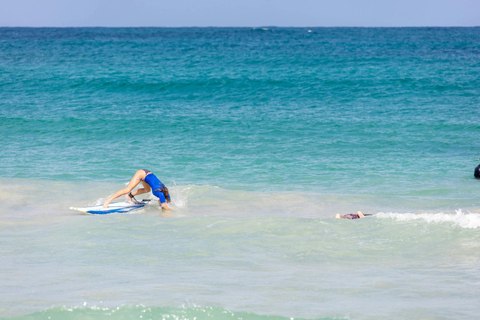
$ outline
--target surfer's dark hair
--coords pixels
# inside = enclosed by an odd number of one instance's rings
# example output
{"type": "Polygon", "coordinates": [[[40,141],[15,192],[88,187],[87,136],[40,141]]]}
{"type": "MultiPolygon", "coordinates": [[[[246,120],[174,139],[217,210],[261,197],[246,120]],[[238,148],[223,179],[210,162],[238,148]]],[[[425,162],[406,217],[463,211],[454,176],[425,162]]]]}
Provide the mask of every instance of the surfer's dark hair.
{"type": "Polygon", "coordinates": [[[160,190],[164,195],[167,203],[170,203],[171,202],[169,194],[169,191],[167,187],[164,187],[161,189],[160,190]]]}

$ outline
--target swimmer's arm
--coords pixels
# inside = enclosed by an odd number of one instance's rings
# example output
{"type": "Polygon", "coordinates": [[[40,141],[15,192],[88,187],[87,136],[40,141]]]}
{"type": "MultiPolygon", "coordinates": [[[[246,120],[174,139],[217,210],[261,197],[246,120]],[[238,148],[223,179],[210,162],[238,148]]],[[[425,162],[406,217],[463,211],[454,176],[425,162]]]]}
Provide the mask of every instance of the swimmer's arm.
{"type": "Polygon", "coordinates": [[[360,211],[357,212],[357,213],[360,219],[361,218],[365,218],[365,215],[360,211]]]}

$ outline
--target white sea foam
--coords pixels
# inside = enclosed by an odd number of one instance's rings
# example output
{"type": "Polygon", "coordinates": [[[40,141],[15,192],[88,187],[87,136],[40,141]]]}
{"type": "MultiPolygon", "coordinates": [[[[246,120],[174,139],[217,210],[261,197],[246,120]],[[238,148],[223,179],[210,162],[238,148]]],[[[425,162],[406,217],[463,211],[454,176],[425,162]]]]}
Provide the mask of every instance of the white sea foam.
{"type": "Polygon", "coordinates": [[[472,229],[480,228],[480,213],[463,212],[460,208],[455,214],[447,213],[439,212],[441,213],[399,213],[387,212],[389,213],[381,212],[374,215],[378,218],[389,218],[394,219],[397,221],[415,221],[422,220],[428,223],[436,224],[441,223],[450,223],[461,228],[472,229]]]}
{"type": "Polygon", "coordinates": [[[188,197],[193,186],[185,186],[181,187],[177,186],[176,182],[174,180],[169,187],[169,191],[171,195],[172,201],[175,206],[179,208],[182,208],[186,206],[188,197]]]}

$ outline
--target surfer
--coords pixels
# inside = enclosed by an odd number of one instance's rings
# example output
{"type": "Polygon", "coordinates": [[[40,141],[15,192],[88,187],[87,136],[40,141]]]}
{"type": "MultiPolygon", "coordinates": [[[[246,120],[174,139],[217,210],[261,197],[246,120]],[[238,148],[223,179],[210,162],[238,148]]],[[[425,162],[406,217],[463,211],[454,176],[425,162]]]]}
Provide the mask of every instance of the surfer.
{"type": "Polygon", "coordinates": [[[134,196],[152,191],[153,195],[159,198],[159,203],[162,208],[166,210],[171,210],[168,205],[171,201],[168,189],[152,172],[146,169],[139,169],[135,174],[129,183],[125,188],[118,191],[105,201],[103,205],[104,208],[107,208],[110,203],[115,199],[123,195],[126,195],[127,200],[132,203],[134,198],[134,196]],[[132,191],[141,181],[143,187],[136,190],[132,192],[132,191]]]}
{"type": "Polygon", "coordinates": [[[340,215],[338,212],[335,216],[335,218],[342,219],[354,219],[365,218],[366,214],[365,216],[361,211],[359,211],[355,214],[352,214],[340,215]]]}

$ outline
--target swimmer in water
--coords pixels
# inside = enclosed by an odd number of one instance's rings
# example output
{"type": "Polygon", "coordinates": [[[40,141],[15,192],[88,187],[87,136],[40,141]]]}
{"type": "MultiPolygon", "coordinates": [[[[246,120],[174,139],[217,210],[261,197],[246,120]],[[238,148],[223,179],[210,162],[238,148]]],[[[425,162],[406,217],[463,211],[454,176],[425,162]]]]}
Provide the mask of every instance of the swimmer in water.
{"type": "Polygon", "coordinates": [[[352,214],[340,215],[338,212],[335,216],[335,218],[342,219],[349,219],[351,220],[356,219],[365,218],[366,214],[365,216],[361,211],[359,211],[355,214],[352,214]]]}
{"type": "Polygon", "coordinates": [[[127,199],[131,204],[135,200],[134,196],[152,191],[153,195],[159,198],[159,203],[161,207],[166,210],[171,210],[168,205],[171,201],[168,189],[152,172],[146,169],[140,169],[134,175],[129,183],[125,188],[118,191],[105,201],[103,207],[107,208],[110,203],[115,199],[125,194],[127,199]],[[132,191],[141,181],[143,187],[136,190],[132,192],[132,191]]]}
{"type": "Polygon", "coordinates": [[[480,179],[480,163],[474,170],[474,176],[476,179],[480,179]]]}

